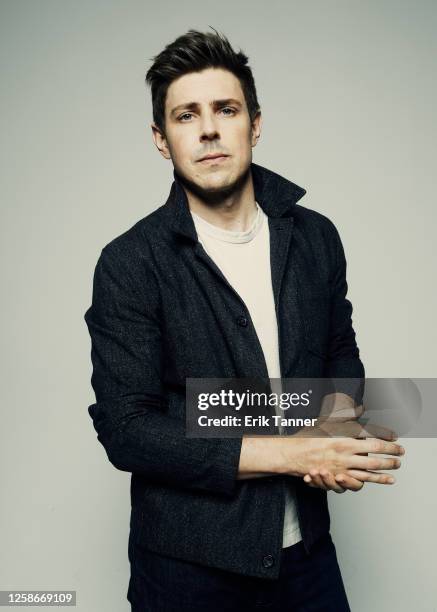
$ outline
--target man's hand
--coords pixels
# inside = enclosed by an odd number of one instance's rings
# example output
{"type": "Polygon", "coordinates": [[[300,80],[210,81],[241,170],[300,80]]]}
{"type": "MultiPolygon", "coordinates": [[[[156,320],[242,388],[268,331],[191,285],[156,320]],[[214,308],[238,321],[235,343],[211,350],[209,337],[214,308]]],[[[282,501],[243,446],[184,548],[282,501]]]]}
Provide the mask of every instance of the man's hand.
{"type": "Polygon", "coordinates": [[[396,481],[391,475],[372,471],[348,470],[343,473],[339,474],[334,477],[331,473],[324,469],[319,471],[313,468],[309,475],[304,476],[304,480],[310,487],[321,488],[327,490],[332,490],[338,493],[343,493],[347,490],[358,491],[362,489],[365,482],[369,482],[381,484],[392,484],[396,481]]]}
{"type": "MultiPolygon", "coordinates": [[[[369,425],[365,428],[359,425],[356,421],[364,412],[364,405],[356,406],[351,397],[341,393],[334,393],[325,397],[320,412],[321,417],[320,430],[328,436],[337,435],[335,424],[342,423],[347,427],[347,423],[355,422],[352,426],[355,430],[353,438],[376,437],[382,440],[388,440],[395,441],[397,437],[395,433],[387,429],[369,425]]],[[[369,482],[381,484],[392,484],[396,481],[391,475],[369,470],[347,470],[343,473],[335,475],[325,469],[318,470],[314,468],[304,476],[304,480],[309,486],[326,490],[332,490],[338,493],[343,493],[347,490],[358,491],[362,489],[365,482],[369,482]]],[[[359,453],[367,456],[369,453],[359,453]]],[[[402,455],[406,451],[402,448],[402,455]]]]}
{"type": "Polygon", "coordinates": [[[300,477],[309,485],[340,493],[347,490],[360,491],[365,481],[389,484],[391,476],[377,471],[396,469],[400,467],[400,459],[383,457],[368,457],[369,453],[393,455],[404,455],[404,449],[393,441],[396,437],[393,432],[384,428],[361,425],[357,420],[364,408],[353,406],[353,401],[349,398],[348,405],[336,403],[337,418],[329,420],[325,414],[321,416],[317,427],[304,427],[291,436],[261,436],[257,437],[243,436],[237,478],[242,479],[272,476],[279,474],[300,477]],[[352,414],[356,416],[356,420],[349,420],[352,414]]]}
{"type": "Polygon", "coordinates": [[[343,437],[335,438],[325,432],[315,438],[314,431],[310,434],[301,430],[289,440],[282,438],[280,447],[281,457],[279,473],[303,477],[306,483],[311,477],[311,483],[322,488],[330,489],[340,493],[348,488],[355,491],[360,490],[364,481],[390,484],[390,474],[381,474],[377,470],[392,469],[398,469],[401,464],[399,458],[383,457],[368,457],[369,453],[392,455],[399,456],[404,454],[404,449],[398,444],[378,438],[358,439],[361,425],[355,422],[346,422],[337,424],[329,425],[328,429],[343,437]]]}
{"type": "Polygon", "coordinates": [[[364,486],[364,482],[354,478],[346,474],[340,474],[335,477],[329,472],[325,470],[321,470],[320,473],[316,470],[311,470],[309,475],[304,476],[304,480],[310,487],[317,488],[321,488],[325,490],[332,490],[339,494],[343,493],[347,490],[358,491],[364,486]]]}

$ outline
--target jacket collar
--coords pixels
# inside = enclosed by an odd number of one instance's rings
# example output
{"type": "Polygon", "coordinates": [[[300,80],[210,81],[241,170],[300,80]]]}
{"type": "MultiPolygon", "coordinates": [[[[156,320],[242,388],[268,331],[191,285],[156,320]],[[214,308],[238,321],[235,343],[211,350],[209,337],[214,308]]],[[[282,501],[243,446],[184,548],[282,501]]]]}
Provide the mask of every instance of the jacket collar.
{"type": "MultiPolygon", "coordinates": [[[[254,186],[255,198],[268,217],[278,218],[283,217],[292,217],[294,206],[305,194],[306,190],[274,172],[270,170],[252,162],[250,167],[254,186]]],[[[169,216],[169,223],[172,230],[197,242],[197,234],[190,210],[187,197],[184,189],[175,170],[173,170],[174,180],[167,200],[164,206],[169,216]]]]}

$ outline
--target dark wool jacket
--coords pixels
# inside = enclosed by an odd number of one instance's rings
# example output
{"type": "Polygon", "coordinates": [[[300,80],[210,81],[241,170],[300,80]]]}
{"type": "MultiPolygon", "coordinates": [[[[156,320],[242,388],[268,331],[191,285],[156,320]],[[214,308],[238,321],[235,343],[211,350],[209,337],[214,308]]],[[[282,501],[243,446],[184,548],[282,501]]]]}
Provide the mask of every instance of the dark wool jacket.
{"type": "MultiPolygon", "coordinates": [[[[131,503],[130,540],[162,554],[242,574],[268,578],[278,578],[284,515],[284,491],[290,484],[295,487],[298,517],[306,551],[330,528],[326,491],[310,487],[300,478],[282,475],[242,480],[236,479],[242,438],[187,438],[185,432],[185,378],[268,377],[264,356],[247,307],[197,240],[197,236],[184,191],[175,171],[168,201],[103,248],[94,272],[92,304],[84,315],[92,341],[92,384],[97,401],[88,408],[99,439],[114,467],[131,473],[131,503]]],[[[256,200],[268,216],[270,234],[272,281],[277,314],[282,378],[307,377],[365,378],[351,321],[352,305],[347,298],[346,263],[340,236],[331,220],[296,203],[307,191],[277,174],[252,162],[251,168],[256,200]]]]}

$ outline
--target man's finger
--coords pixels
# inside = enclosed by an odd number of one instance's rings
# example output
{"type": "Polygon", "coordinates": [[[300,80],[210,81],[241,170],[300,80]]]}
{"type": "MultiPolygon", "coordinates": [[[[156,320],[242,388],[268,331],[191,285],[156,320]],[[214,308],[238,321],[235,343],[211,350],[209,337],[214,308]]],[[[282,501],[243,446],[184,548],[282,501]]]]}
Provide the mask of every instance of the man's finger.
{"type": "Polygon", "coordinates": [[[377,453],[400,456],[405,454],[405,449],[397,443],[375,438],[368,438],[363,440],[359,439],[354,439],[349,441],[350,447],[354,454],[377,453]]]}
{"type": "Polygon", "coordinates": [[[396,481],[394,477],[389,474],[382,473],[370,471],[349,469],[347,472],[347,475],[364,482],[376,483],[381,484],[394,484],[396,481]]]}
{"type": "Polygon", "coordinates": [[[362,432],[360,432],[359,438],[377,438],[390,441],[394,441],[398,439],[397,433],[391,429],[380,426],[374,425],[367,423],[361,427],[363,427],[362,432]]]}
{"type": "MultiPolygon", "coordinates": [[[[348,472],[344,474],[338,474],[335,478],[329,471],[328,476],[323,475],[322,478],[325,484],[328,488],[328,490],[333,490],[338,493],[341,493],[350,490],[356,492],[362,489],[364,485],[364,482],[350,475],[351,470],[348,470],[348,472]],[[337,482],[337,486],[333,484],[337,482]]],[[[308,474],[304,477],[304,481],[313,488],[322,488],[313,481],[315,477],[308,474]]]]}
{"type": "Polygon", "coordinates": [[[344,493],[346,489],[338,483],[336,481],[332,473],[325,470],[320,471],[320,475],[322,479],[325,484],[329,489],[334,491],[339,494],[344,493]]]}
{"type": "Polygon", "coordinates": [[[366,471],[399,469],[401,466],[401,461],[397,458],[390,458],[374,456],[363,456],[358,454],[351,456],[347,470],[354,469],[362,470],[366,471]]]}
{"type": "Polygon", "coordinates": [[[328,488],[321,477],[318,471],[319,470],[313,469],[315,470],[310,470],[310,474],[312,482],[318,487],[324,490],[328,490],[328,488]]]}
{"type": "Polygon", "coordinates": [[[336,482],[332,474],[326,470],[322,470],[319,474],[316,470],[312,470],[310,474],[305,475],[304,480],[308,484],[313,487],[321,488],[325,490],[332,490],[338,493],[344,493],[346,489],[344,488],[336,482]]]}
{"type": "Polygon", "coordinates": [[[349,490],[356,492],[362,489],[364,485],[364,482],[350,475],[351,470],[349,470],[347,474],[337,474],[335,477],[336,482],[340,484],[343,487],[349,490]]]}

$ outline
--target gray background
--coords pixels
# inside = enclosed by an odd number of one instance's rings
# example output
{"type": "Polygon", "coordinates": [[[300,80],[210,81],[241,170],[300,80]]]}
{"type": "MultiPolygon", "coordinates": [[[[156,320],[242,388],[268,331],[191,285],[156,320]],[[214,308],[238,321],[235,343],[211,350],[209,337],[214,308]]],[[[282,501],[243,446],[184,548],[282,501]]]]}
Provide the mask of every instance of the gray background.
{"type": "MultiPolygon", "coordinates": [[[[143,82],[150,58],[189,27],[206,30],[209,24],[222,31],[250,56],[264,117],[263,132],[253,160],[276,171],[309,190],[301,204],[327,214],[337,225],[345,246],[355,327],[368,377],[434,377],[436,336],[435,243],[436,76],[436,3],[395,1],[205,2],[37,1],[10,1],[1,4],[2,236],[2,309],[1,506],[0,589],[77,589],[78,608],[85,612],[127,612],[129,493],[129,474],[114,470],[97,440],[86,407],[95,400],[90,385],[90,339],[82,316],[90,303],[92,274],[102,247],[166,200],[172,177],[171,163],[163,160],[152,143],[150,95],[143,82]]],[[[437,611],[435,579],[436,440],[404,440],[407,452],[393,488],[367,484],[360,493],[329,494],[334,539],[353,611],[437,611]]]]}

